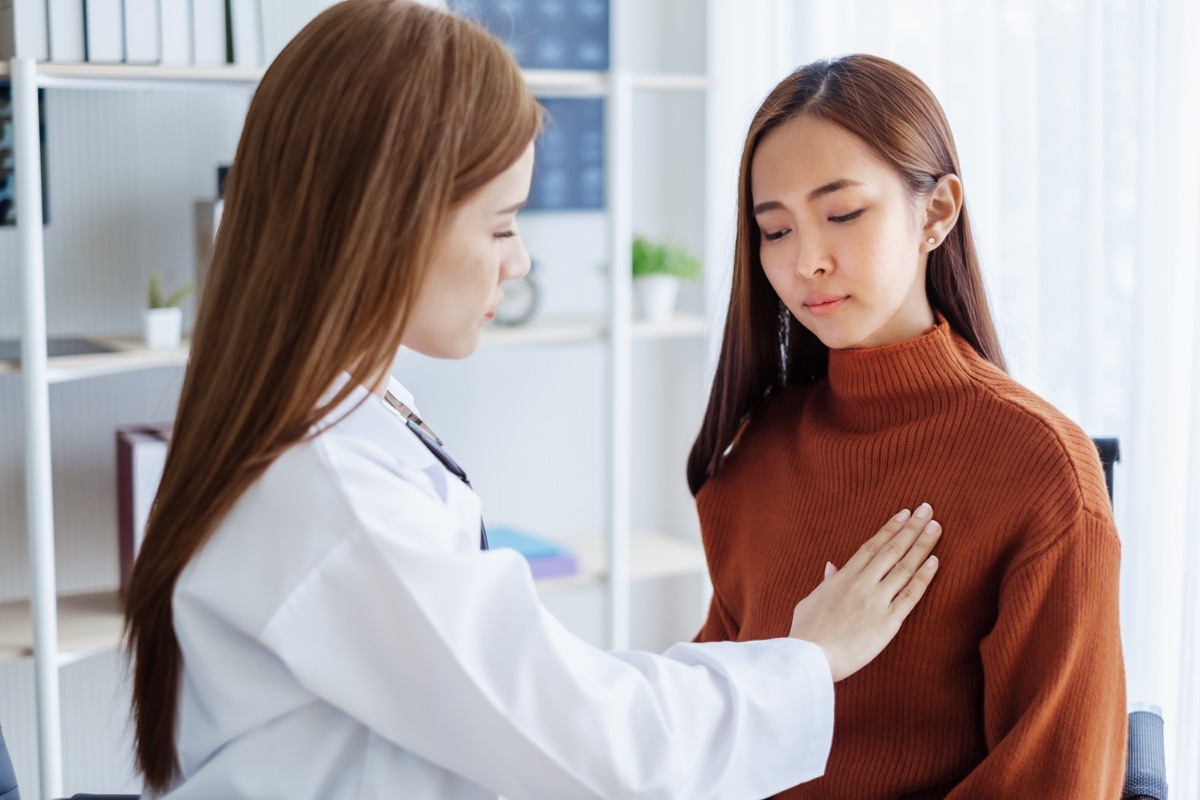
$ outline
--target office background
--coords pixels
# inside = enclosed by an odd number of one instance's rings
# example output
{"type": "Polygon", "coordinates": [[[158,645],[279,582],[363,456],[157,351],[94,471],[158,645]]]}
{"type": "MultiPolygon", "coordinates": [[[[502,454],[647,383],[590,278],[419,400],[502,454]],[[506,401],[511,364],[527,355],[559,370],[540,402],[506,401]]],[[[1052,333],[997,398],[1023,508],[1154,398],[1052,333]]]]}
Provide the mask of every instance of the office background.
{"type": "MultiPolygon", "coordinates": [[[[868,51],[896,59],[924,78],[943,102],[958,139],[968,197],[1011,371],[1094,434],[1122,438],[1115,512],[1124,543],[1122,606],[1130,697],[1164,707],[1174,796],[1200,797],[1200,593],[1200,323],[1200,103],[1200,10],[1192,0],[847,0],[837,3],[790,0],[646,0],[622,24],[620,61],[644,70],[707,73],[711,83],[705,95],[634,95],[635,229],[685,243],[704,255],[709,273],[681,301],[684,309],[708,313],[717,331],[727,283],[737,156],[750,114],[768,88],[797,63],[845,52],[868,51]]],[[[177,284],[193,271],[191,201],[213,194],[213,169],[232,157],[249,91],[48,91],[46,149],[52,221],[45,231],[49,332],[127,332],[138,324],[146,274],[158,268],[177,284]]],[[[395,368],[478,485],[489,520],[517,522],[540,532],[574,531],[603,516],[605,357],[602,347],[582,345],[488,349],[464,364],[439,364],[406,353],[395,368]]],[[[170,418],[183,371],[168,368],[63,385],[52,393],[59,590],[65,592],[108,587],[116,572],[112,431],[117,424],[170,418]]],[[[695,543],[695,517],[683,480],[683,461],[703,407],[716,339],[684,338],[640,343],[633,355],[633,519],[695,543]]],[[[65,787],[68,791],[132,789],[123,670],[118,654],[107,649],[63,667],[65,787]]],[[[605,214],[588,210],[525,215],[522,228],[538,263],[547,316],[601,315],[607,301],[605,214]]],[[[0,375],[0,601],[28,594],[20,389],[13,375],[0,375]]],[[[634,645],[657,648],[695,632],[707,592],[701,575],[636,585],[632,600],[634,645]]],[[[28,659],[0,664],[0,713],[26,792],[36,797],[33,708],[32,669],[28,659]]],[[[0,339],[20,334],[19,282],[13,231],[0,229],[0,339]]],[[[551,595],[551,608],[586,638],[604,640],[602,599],[594,588],[551,595]]]]}

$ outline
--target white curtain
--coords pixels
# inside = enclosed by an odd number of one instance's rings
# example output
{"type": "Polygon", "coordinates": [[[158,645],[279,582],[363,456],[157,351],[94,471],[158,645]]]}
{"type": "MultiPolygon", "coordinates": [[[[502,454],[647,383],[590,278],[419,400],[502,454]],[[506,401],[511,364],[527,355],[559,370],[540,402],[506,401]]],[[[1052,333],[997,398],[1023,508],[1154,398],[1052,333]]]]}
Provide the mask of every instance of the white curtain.
{"type": "Polygon", "coordinates": [[[928,83],[945,107],[956,136],[970,209],[1005,350],[1013,375],[1061,409],[1094,436],[1119,436],[1122,456],[1116,470],[1116,519],[1124,542],[1121,605],[1130,701],[1158,704],[1166,720],[1168,769],[1173,797],[1200,797],[1200,406],[1200,280],[1200,3],[1190,0],[815,0],[713,0],[709,20],[710,72],[715,76],[710,111],[711,195],[709,252],[729,262],[737,154],[751,113],[768,89],[791,68],[818,58],[854,52],[872,52],[906,65],[928,83]]]}

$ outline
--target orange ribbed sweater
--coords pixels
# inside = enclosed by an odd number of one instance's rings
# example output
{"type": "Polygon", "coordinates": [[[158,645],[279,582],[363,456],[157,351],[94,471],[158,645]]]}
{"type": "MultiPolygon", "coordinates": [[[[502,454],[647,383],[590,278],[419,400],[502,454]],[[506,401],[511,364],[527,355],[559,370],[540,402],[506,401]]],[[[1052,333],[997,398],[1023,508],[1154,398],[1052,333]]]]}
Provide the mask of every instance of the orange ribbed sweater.
{"type": "Polygon", "coordinates": [[[889,647],[869,666],[837,685],[833,745],[825,776],[780,795],[784,798],[865,800],[907,798],[1100,800],[1119,797],[1125,764],[1126,700],[1118,614],[1119,545],[1097,455],[1089,438],[1063,415],[984,360],[943,321],[919,338],[885,348],[830,352],[829,378],[776,393],[755,416],[717,473],[696,497],[714,588],[713,607],[697,640],[750,640],[788,635],[794,605],[821,581],[826,560],[840,566],[895,511],[928,500],[945,531],[936,551],[942,564],[927,594],[889,647]]]}

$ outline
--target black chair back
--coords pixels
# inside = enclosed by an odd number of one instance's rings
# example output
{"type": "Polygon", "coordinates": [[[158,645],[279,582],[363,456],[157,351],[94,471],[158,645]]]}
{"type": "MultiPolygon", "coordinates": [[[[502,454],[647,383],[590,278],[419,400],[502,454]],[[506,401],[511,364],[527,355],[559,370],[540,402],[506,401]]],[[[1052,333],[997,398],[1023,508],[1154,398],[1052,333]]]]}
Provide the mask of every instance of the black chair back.
{"type": "Polygon", "coordinates": [[[1120,460],[1119,440],[1115,438],[1093,438],[1092,440],[1097,449],[1104,471],[1108,493],[1111,503],[1113,499],[1114,476],[1113,469],[1114,463],[1120,460]]]}

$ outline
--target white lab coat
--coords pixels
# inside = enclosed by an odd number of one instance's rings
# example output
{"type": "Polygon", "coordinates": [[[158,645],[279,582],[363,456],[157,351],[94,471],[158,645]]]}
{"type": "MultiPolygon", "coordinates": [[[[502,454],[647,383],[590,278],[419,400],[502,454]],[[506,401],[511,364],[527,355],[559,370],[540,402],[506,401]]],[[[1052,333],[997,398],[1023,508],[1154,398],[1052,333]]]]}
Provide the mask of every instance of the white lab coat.
{"type": "MultiPolygon", "coordinates": [[[[832,739],[833,691],[828,664],[817,646],[795,640],[675,645],[665,655],[597,650],[571,634],[541,606],[527,565],[515,551],[479,551],[480,500],[443,468],[382,399],[360,388],[313,438],[286,451],[245,493],[177,582],[173,618],[184,661],[177,740],[183,778],[168,795],[172,800],[264,798],[506,798],[759,798],[822,774],[832,739]]],[[[391,391],[411,406],[411,395],[393,381],[391,391]]]]}

